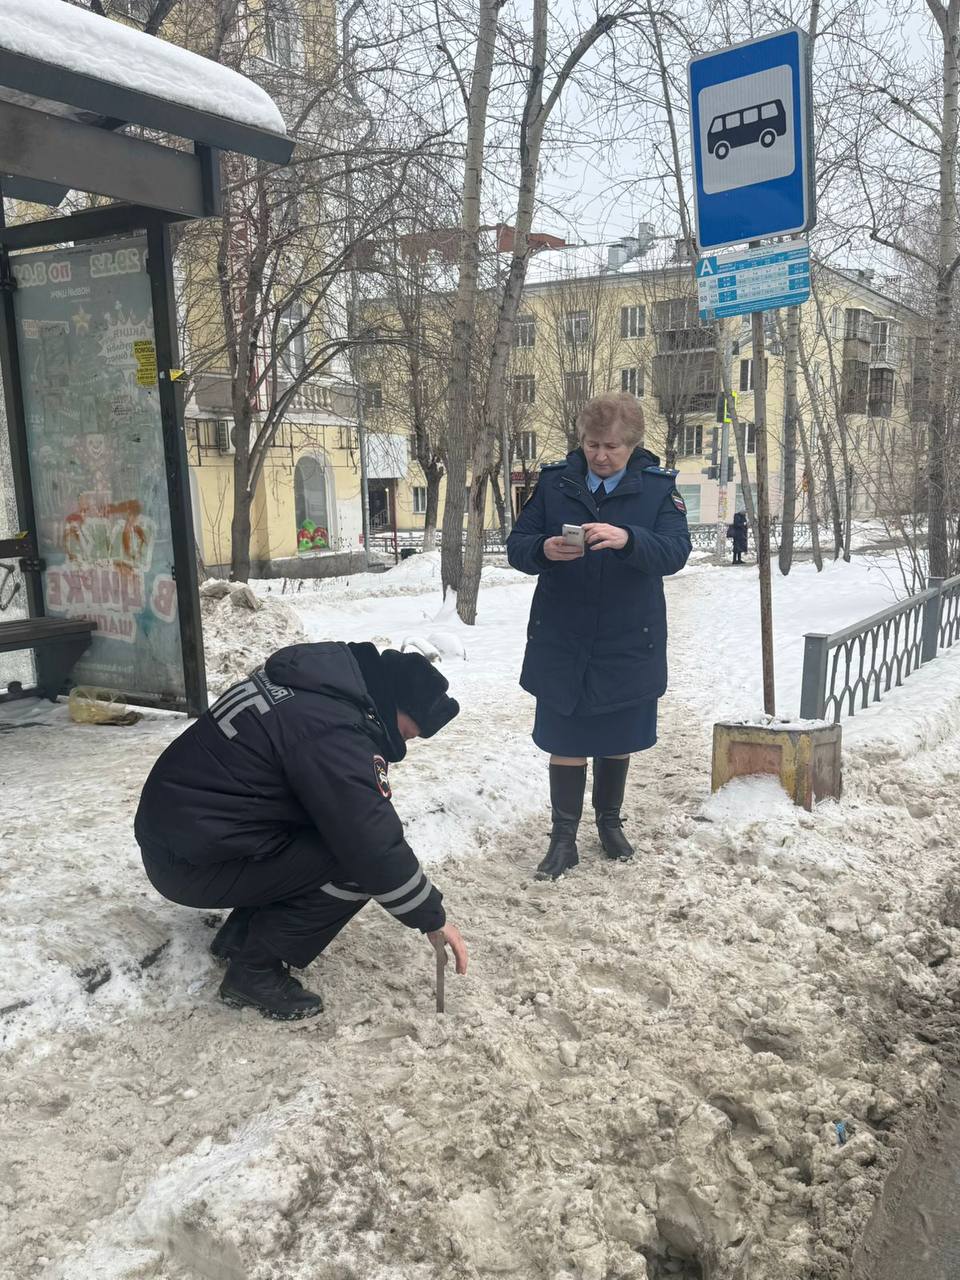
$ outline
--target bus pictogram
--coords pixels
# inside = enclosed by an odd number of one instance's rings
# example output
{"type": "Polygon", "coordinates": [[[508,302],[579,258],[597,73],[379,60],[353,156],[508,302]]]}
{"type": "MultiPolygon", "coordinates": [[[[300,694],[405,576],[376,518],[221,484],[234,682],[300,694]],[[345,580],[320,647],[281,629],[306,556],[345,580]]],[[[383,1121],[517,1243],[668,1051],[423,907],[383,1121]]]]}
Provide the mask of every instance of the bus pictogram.
{"type": "Polygon", "coordinates": [[[786,133],[786,114],[783,101],[779,98],[749,107],[715,116],[711,122],[707,138],[708,152],[719,160],[724,160],[732,149],[758,143],[767,150],[786,133]]]}

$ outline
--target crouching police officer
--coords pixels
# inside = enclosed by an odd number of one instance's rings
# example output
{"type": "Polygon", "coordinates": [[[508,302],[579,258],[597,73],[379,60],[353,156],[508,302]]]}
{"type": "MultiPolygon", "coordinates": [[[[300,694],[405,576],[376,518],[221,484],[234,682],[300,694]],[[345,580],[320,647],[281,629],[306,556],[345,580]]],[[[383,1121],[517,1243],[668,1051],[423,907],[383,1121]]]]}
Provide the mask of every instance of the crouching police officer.
{"type": "Polygon", "coordinates": [[[402,825],[391,802],[388,763],[404,759],[408,739],[432,736],[459,713],[459,704],[447,695],[448,681],[422,655],[335,642],[297,645],[277,651],[260,670],[229,690],[163,752],[146,780],[134,827],[148,878],[162,896],[191,908],[234,908],[210,945],[213,954],[229,963],[218,994],[228,1005],[253,1007],[271,1018],[290,1021],[321,1013],[322,997],[303,988],[287,969],[307,967],[372,897],[396,919],[452,949],[458,974],[466,972],[466,948],[457,928],[446,920],[441,893],[430,882],[404,838],[402,825]]]}

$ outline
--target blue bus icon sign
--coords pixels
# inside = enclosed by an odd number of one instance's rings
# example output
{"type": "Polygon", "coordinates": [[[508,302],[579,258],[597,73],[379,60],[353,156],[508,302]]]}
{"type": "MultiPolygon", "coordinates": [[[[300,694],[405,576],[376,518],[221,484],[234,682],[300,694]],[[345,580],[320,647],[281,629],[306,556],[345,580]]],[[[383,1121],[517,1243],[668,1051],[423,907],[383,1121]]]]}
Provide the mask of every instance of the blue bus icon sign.
{"type": "Polygon", "coordinates": [[[812,167],[809,41],[798,27],[693,59],[689,65],[690,106],[698,247],[703,251],[773,236],[788,236],[803,233],[815,224],[815,192],[812,167]]]}

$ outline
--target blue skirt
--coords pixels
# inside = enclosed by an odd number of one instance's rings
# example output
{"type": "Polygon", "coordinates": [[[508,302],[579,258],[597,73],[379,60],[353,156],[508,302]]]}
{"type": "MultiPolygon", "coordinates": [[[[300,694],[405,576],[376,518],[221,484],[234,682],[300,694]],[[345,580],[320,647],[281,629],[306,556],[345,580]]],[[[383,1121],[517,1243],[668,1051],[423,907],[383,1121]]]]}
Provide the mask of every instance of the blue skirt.
{"type": "Polygon", "coordinates": [[[621,709],[597,715],[581,714],[578,709],[570,716],[563,715],[538,698],[532,737],[539,749],[551,754],[570,757],[621,756],[652,748],[657,740],[657,699],[652,699],[621,709]]]}

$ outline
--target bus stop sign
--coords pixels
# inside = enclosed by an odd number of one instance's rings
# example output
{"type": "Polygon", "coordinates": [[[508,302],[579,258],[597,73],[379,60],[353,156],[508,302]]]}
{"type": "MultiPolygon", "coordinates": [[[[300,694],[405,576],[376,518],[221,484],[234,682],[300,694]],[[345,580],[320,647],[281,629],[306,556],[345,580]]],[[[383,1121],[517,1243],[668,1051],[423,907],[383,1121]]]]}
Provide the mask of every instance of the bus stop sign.
{"type": "Polygon", "coordinates": [[[696,217],[696,240],[701,251],[721,248],[763,238],[801,234],[816,224],[813,164],[810,49],[807,34],[796,27],[692,59],[688,68],[696,217]]]}

